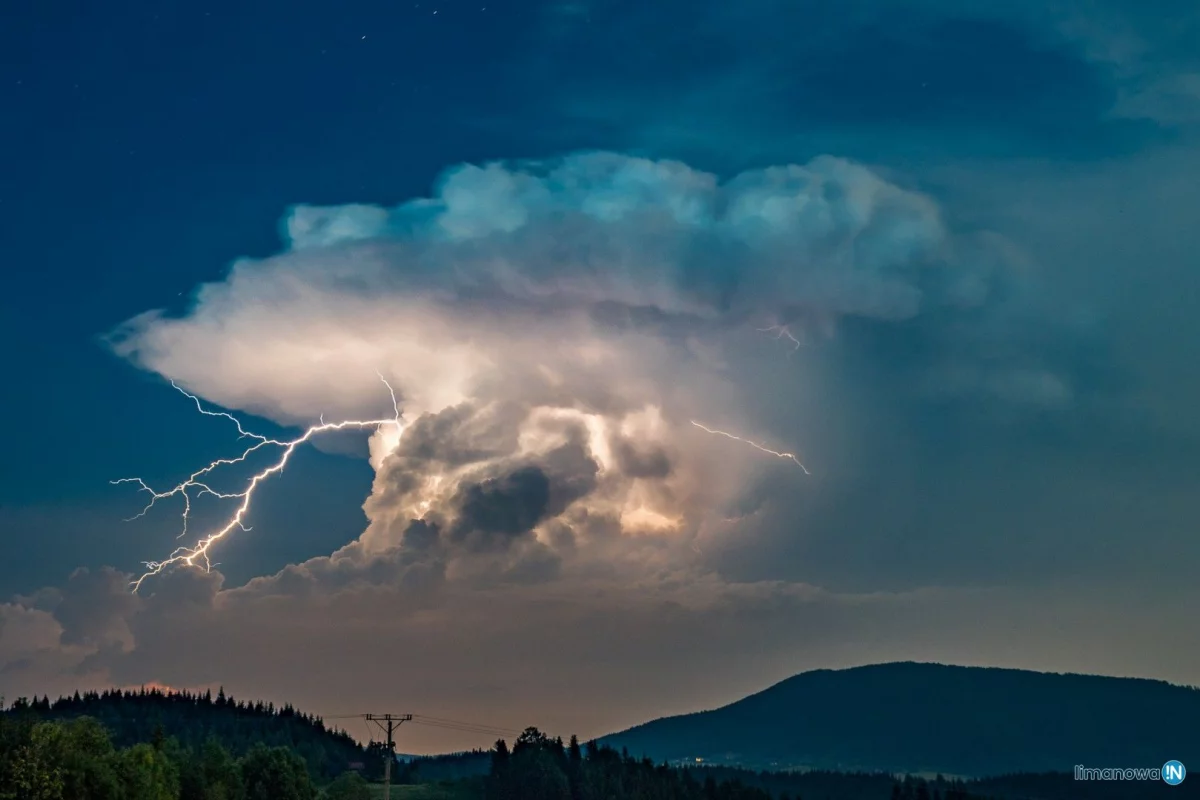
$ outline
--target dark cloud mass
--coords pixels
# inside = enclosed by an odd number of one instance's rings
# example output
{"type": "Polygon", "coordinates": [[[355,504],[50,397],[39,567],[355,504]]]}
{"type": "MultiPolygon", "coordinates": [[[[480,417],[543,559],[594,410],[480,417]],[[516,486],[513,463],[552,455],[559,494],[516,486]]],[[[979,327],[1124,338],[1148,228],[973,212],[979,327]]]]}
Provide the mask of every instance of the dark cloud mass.
{"type": "Polygon", "coordinates": [[[619,467],[630,478],[665,478],[671,473],[671,464],[669,458],[661,448],[652,448],[644,451],[639,449],[637,444],[626,439],[617,439],[609,443],[619,467]]]}
{"type": "MultiPolygon", "coordinates": [[[[594,735],[659,714],[710,706],[802,669],[904,658],[1147,675],[1195,683],[1200,640],[1186,632],[1197,558],[1200,373],[1194,368],[1195,216],[1199,94],[1195,8],[1176,7],[1178,30],[1125,2],[1101,0],[1084,12],[1027,0],[690,3],[537,3],[511,33],[521,52],[485,71],[490,93],[438,112],[512,144],[513,159],[454,156],[425,193],[297,194],[281,221],[278,252],[241,259],[191,293],[187,307],[144,311],[108,332],[104,343],[126,362],[197,395],[203,403],[282,428],[341,418],[389,421],[366,432],[371,484],[361,512],[335,544],[246,582],[191,568],[170,569],[129,593],[131,558],[0,605],[0,676],[17,691],[52,691],[86,683],[218,685],[335,714],[419,697],[422,713],[594,735]],[[502,100],[507,122],[487,118],[502,100]]],[[[266,545],[267,513],[218,544],[218,563],[266,545]]],[[[261,490],[307,503],[327,488],[271,476],[261,490]]],[[[358,454],[362,439],[325,441],[327,452],[358,454]]],[[[428,738],[413,750],[486,745],[428,738]]],[[[250,461],[219,474],[232,485],[249,474],[250,461]]]]}
{"type": "Polygon", "coordinates": [[[499,478],[493,478],[465,487],[460,498],[460,512],[451,535],[461,540],[476,532],[488,537],[493,534],[505,537],[514,537],[532,530],[546,513],[550,491],[550,481],[544,472],[535,465],[521,468],[499,478]]]}

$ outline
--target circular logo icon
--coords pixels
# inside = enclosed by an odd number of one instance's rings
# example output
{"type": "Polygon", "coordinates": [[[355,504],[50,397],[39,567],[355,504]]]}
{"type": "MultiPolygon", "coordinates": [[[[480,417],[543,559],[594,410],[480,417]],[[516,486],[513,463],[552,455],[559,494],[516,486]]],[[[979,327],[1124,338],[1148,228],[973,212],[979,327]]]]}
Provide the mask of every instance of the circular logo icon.
{"type": "Polygon", "coordinates": [[[1186,775],[1186,769],[1182,763],[1175,760],[1170,760],[1163,766],[1161,776],[1164,782],[1173,786],[1181,784],[1184,780],[1186,775]]]}

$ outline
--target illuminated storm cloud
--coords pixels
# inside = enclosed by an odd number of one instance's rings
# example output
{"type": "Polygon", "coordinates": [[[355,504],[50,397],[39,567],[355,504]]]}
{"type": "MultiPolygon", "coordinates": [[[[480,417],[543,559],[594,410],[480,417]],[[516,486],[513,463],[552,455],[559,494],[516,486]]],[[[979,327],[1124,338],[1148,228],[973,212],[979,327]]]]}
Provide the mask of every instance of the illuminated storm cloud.
{"type": "Polygon", "coordinates": [[[884,181],[862,166],[831,157],[743,173],[725,182],[677,162],[647,160],[610,153],[585,153],[545,162],[461,166],[444,173],[435,196],[388,208],[360,205],[293,208],[284,222],[286,251],[269,259],[237,261],[224,281],[200,287],[189,314],[176,318],[154,311],[132,319],[111,336],[115,351],[221,407],[251,411],[288,424],[347,419],[386,421],[393,417],[380,377],[395,388],[405,425],[371,424],[370,458],[377,477],[366,510],[371,522],[361,540],[335,557],[341,571],[378,570],[376,555],[400,552],[398,568],[421,566],[442,577],[501,573],[517,580],[541,580],[590,555],[612,564],[637,540],[650,549],[634,559],[643,566],[725,525],[763,452],[802,464],[802,440],[770,446],[739,407],[752,385],[729,348],[751,336],[760,347],[783,336],[794,346],[834,335],[839,320],[852,316],[884,323],[910,320],[928,309],[962,309],[983,304],[1001,259],[982,239],[950,235],[931,199],[884,181]]]}

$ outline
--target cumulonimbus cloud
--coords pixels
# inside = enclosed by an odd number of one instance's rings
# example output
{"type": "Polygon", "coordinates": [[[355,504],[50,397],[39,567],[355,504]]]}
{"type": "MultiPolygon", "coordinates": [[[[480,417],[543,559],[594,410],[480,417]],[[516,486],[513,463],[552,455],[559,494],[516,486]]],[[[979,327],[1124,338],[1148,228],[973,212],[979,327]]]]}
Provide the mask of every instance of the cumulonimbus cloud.
{"type": "MultiPolygon", "coordinates": [[[[593,151],[545,161],[461,166],[444,173],[434,195],[388,208],[375,206],[293,207],[282,225],[287,247],[271,259],[237,261],[225,280],[203,286],[182,317],[152,311],[127,322],[110,336],[116,352],[221,406],[260,413],[284,424],[382,411],[388,401],[377,374],[396,387],[408,424],[402,437],[388,426],[370,440],[376,483],[365,508],[371,523],[359,541],[326,564],[311,563],[300,572],[338,582],[408,574],[430,587],[449,577],[545,582],[583,564],[612,564],[634,547],[639,565],[669,562],[699,536],[735,526],[755,451],[724,438],[717,442],[690,423],[697,418],[753,436],[762,433],[741,409],[746,393],[764,390],[763,377],[740,372],[732,343],[769,330],[795,346],[832,336],[843,319],[902,325],[925,315],[977,314],[1007,266],[1003,241],[951,233],[932,198],[888,182],[861,165],[824,155],[808,163],[751,170],[725,180],[679,163],[593,151]]],[[[1017,393],[1020,387],[978,367],[957,372],[959,382],[1017,393]]]]}

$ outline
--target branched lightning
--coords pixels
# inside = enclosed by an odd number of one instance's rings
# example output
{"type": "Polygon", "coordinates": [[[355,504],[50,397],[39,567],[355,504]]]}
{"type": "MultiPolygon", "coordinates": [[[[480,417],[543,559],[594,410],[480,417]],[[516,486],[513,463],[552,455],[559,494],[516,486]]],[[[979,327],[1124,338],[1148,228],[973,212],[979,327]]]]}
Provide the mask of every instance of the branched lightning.
{"type": "Polygon", "coordinates": [[[803,470],[806,475],[812,475],[795,454],[788,452],[781,452],[768,448],[763,445],[733,434],[724,431],[712,429],[692,419],[691,424],[710,434],[722,436],[737,441],[745,443],[756,449],[768,454],[781,458],[791,460],[803,470]]]}
{"type": "Polygon", "coordinates": [[[236,457],[219,459],[196,471],[170,490],[160,492],[153,489],[141,478],[134,477],[115,480],[113,484],[133,483],[151,496],[145,507],[130,520],[146,515],[158,501],[175,496],[183,497],[182,528],[179,538],[187,535],[192,499],[206,494],[222,499],[237,499],[241,501],[232,515],[222,527],[202,538],[193,546],[176,548],[165,560],[144,562],[147,571],[130,585],[135,593],[147,578],[159,574],[169,567],[181,563],[191,567],[201,562],[206,571],[213,567],[208,551],[214,544],[235,529],[250,530],[242,523],[250,509],[256,488],[268,477],[282,472],[296,449],[319,434],[342,430],[375,428],[392,423],[403,432],[401,415],[394,390],[383,376],[379,374],[391,397],[394,415],[391,419],[355,420],[327,423],[321,415],[319,424],[310,427],[297,438],[289,440],[274,439],[247,431],[233,414],[205,409],[199,399],[172,382],[174,388],[193,401],[201,414],[229,419],[236,425],[240,439],[250,438],[255,442],[236,457]],[[244,462],[256,451],[270,447],[280,448],[278,460],[250,478],[242,492],[218,492],[202,480],[219,468],[244,462]]]}

